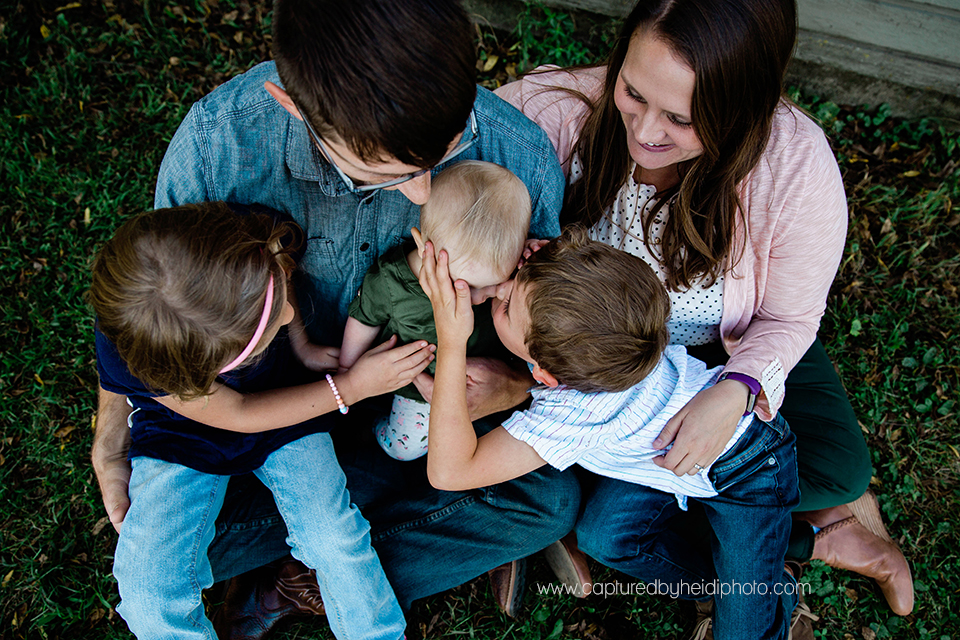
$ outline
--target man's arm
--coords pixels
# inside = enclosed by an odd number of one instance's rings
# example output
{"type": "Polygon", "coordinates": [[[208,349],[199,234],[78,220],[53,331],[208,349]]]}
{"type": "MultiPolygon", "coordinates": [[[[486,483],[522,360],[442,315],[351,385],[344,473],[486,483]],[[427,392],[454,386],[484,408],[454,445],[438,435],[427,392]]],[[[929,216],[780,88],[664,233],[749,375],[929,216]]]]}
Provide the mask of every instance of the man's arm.
{"type": "Polygon", "coordinates": [[[111,522],[118,534],[130,504],[128,490],[131,473],[131,467],[127,457],[130,444],[130,433],[127,424],[127,419],[131,411],[125,397],[99,388],[98,407],[91,458],[95,474],[99,484],[105,509],[111,522]]]}
{"type": "MultiPolygon", "coordinates": [[[[512,409],[529,398],[529,389],[536,384],[527,368],[516,369],[497,359],[480,357],[468,357],[466,361],[466,373],[467,403],[470,419],[475,421],[492,414],[512,409]]],[[[436,380],[425,371],[414,379],[415,386],[428,403],[432,402],[436,380]]]]}

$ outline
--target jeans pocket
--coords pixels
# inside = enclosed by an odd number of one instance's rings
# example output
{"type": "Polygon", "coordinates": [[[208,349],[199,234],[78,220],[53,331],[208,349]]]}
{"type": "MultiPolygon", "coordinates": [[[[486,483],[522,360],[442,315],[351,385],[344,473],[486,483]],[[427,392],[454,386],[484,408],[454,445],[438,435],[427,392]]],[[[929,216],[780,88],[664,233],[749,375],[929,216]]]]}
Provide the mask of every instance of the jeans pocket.
{"type": "Polygon", "coordinates": [[[722,456],[711,468],[710,477],[717,491],[721,492],[759,472],[763,469],[767,469],[777,476],[782,472],[789,472],[792,468],[795,476],[796,458],[793,446],[795,438],[783,418],[779,414],[770,422],[764,422],[757,418],[733,449],[722,456]]]}

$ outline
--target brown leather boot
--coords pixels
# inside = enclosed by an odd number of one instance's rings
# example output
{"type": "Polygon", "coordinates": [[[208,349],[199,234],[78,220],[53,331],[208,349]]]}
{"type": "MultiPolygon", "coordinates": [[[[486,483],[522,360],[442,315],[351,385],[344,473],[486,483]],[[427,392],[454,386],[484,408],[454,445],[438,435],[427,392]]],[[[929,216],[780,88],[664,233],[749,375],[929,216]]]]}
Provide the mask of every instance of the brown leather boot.
{"type": "Polygon", "coordinates": [[[284,619],[293,616],[325,615],[314,572],[292,557],[288,557],[235,577],[228,582],[222,605],[212,611],[210,618],[219,640],[261,640],[284,619]]]}
{"type": "Polygon", "coordinates": [[[492,592],[499,608],[506,615],[512,618],[516,617],[520,609],[526,578],[526,559],[522,558],[496,567],[488,572],[492,592]]]}
{"type": "MultiPolygon", "coordinates": [[[[903,617],[912,612],[914,601],[914,592],[910,567],[898,546],[867,529],[846,505],[831,509],[797,515],[817,526],[821,526],[816,520],[832,522],[816,533],[813,554],[813,558],[821,560],[833,567],[849,570],[874,579],[879,586],[888,604],[894,613],[903,617]]],[[[880,517],[877,510],[876,519],[880,517]]]]}

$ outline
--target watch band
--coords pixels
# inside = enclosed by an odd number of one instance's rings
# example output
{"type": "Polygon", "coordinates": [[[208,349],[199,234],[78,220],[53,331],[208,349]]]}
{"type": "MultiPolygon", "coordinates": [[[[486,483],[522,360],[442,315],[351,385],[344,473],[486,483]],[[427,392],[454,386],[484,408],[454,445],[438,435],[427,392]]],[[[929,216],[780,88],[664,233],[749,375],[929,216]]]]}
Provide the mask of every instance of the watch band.
{"type": "Polygon", "coordinates": [[[735,380],[744,384],[749,388],[749,396],[747,401],[746,410],[743,416],[746,416],[752,413],[755,407],[758,395],[761,391],[761,384],[754,378],[745,374],[735,372],[725,373],[720,374],[718,382],[728,379],[735,380]]]}

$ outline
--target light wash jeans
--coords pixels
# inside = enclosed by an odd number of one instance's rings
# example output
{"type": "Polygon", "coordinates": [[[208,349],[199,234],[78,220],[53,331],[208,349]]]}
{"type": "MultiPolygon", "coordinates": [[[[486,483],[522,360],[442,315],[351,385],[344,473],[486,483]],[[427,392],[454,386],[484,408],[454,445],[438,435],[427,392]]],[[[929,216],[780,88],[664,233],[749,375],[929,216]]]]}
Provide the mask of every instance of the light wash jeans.
{"type": "MultiPolygon", "coordinates": [[[[561,538],[573,528],[580,503],[580,487],[573,470],[561,472],[548,465],[514,480],[493,486],[466,491],[440,491],[428,485],[425,457],[407,463],[390,458],[373,441],[365,446],[338,448],[338,458],[347,477],[351,497],[371,524],[373,544],[402,607],[409,609],[413,601],[459,586],[500,565],[533,554],[561,538]]],[[[220,581],[263,565],[289,553],[286,527],[269,492],[254,478],[248,475],[233,477],[218,523],[217,535],[209,552],[215,578],[220,581]]],[[[340,433],[368,428],[375,420],[363,415],[359,404],[340,433]]],[[[474,423],[479,435],[500,424],[508,413],[474,423]]]]}
{"type": "MultiPolygon", "coordinates": [[[[216,640],[216,635],[205,615],[200,593],[214,582],[207,551],[215,534],[216,520],[223,504],[229,477],[202,473],[183,466],[141,456],[134,459],[130,488],[131,505],[121,531],[113,566],[122,601],[117,610],[140,640],[151,638],[216,640]]],[[[328,433],[319,433],[299,439],[273,452],[254,474],[271,490],[288,531],[286,541],[295,557],[315,570],[331,628],[338,639],[395,639],[403,637],[405,626],[402,612],[370,541],[369,525],[352,503],[328,433]]]]}

